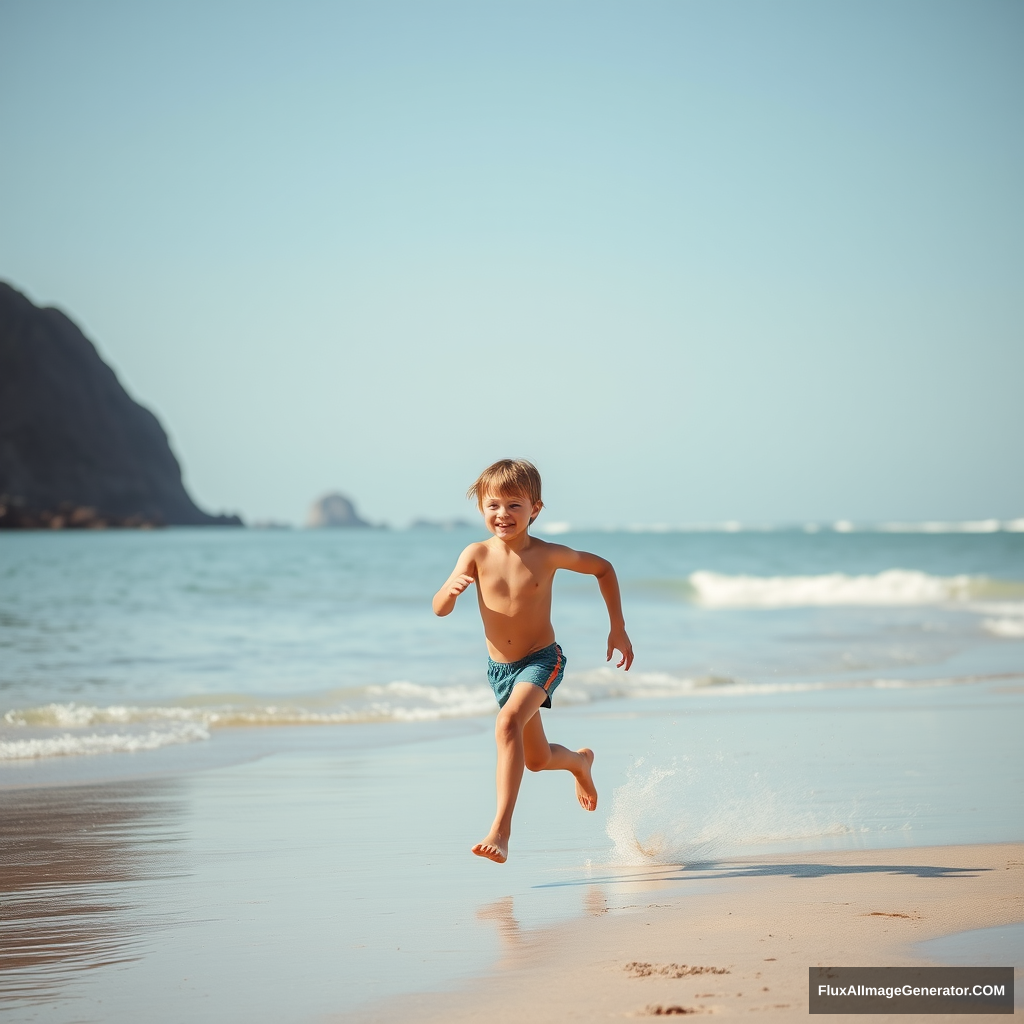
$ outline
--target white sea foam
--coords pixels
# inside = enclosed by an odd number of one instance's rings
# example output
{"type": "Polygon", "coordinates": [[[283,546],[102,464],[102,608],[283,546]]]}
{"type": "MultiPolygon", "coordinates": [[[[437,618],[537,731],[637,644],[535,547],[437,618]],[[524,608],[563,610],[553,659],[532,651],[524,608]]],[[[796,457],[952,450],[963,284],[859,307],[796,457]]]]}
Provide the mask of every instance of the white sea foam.
{"type": "Polygon", "coordinates": [[[245,702],[193,705],[126,705],[94,706],[71,703],[54,703],[32,708],[10,710],[4,714],[4,723],[13,726],[64,728],[79,728],[109,725],[184,723],[210,728],[241,726],[325,725],[387,720],[415,721],[479,715],[491,709],[494,699],[487,688],[463,686],[432,687],[406,682],[395,682],[351,691],[342,691],[342,700],[331,700],[329,695],[312,698],[310,704],[245,702]]]}
{"type": "Polygon", "coordinates": [[[986,616],[981,623],[981,628],[991,635],[1008,639],[1024,639],[1024,601],[990,601],[972,603],[971,610],[986,616]]]}
{"type": "MultiPolygon", "coordinates": [[[[403,681],[312,696],[304,703],[263,703],[254,701],[187,703],[167,705],[117,705],[99,706],[70,703],[55,703],[6,711],[2,723],[12,728],[80,730],[113,727],[145,726],[166,731],[181,726],[196,726],[205,731],[210,729],[253,726],[329,725],[386,721],[405,722],[474,717],[492,714],[495,708],[493,693],[484,685],[432,686],[403,681]]],[[[678,678],[665,673],[632,673],[628,676],[607,668],[569,675],[558,691],[561,703],[582,704],[605,699],[628,698],[645,699],[683,695],[701,687],[733,682],[729,680],[678,678]]]]}
{"type": "MultiPolygon", "coordinates": [[[[596,526],[573,527],[574,529],[610,532],[645,533],[760,533],[791,532],[818,533],[824,530],[840,533],[951,534],[978,534],[1004,532],[1024,532],[1024,517],[1010,520],[991,519],[959,521],[930,520],[924,521],[858,522],[842,519],[831,522],[745,523],[735,520],[714,522],[672,523],[667,522],[619,524],[596,526]]],[[[550,524],[546,530],[538,524],[538,532],[557,532],[550,529],[551,525],[561,526],[565,524],[550,524]]]]}
{"type": "MultiPolygon", "coordinates": [[[[48,756],[136,751],[209,739],[213,730],[238,727],[343,725],[372,722],[425,722],[493,715],[496,705],[486,685],[430,686],[404,681],[309,696],[305,702],[262,703],[252,700],[156,705],[90,705],[59,703],[9,710],[3,715],[0,736],[0,761],[48,756]],[[18,732],[31,733],[22,739],[18,732]]],[[[568,674],[557,692],[560,705],[583,705],[599,701],[686,698],[737,698],[848,689],[930,688],[975,681],[971,678],[913,680],[880,678],[859,680],[752,683],[719,676],[688,677],[656,672],[626,674],[606,668],[568,674]]]]}
{"type": "Polygon", "coordinates": [[[926,534],[979,534],[1003,532],[1021,532],[1024,528],[1024,519],[1004,520],[990,518],[982,520],[948,521],[898,521],[875,523],[854,523],[845,519],[835,522],[832,528],[837,532],[843,533],[862,532],[873,532],[907,534],[921,533],[926,534]]]}
{"type": "Polygon", "coordinates": [[[0,761],[32,759],[59,756],[69,756],[148,751],[171,745],[208,740],[211,734],[202,726],[194,723],[183,723],[175,727],[134,732],[96,732],[77,734],[66,732],[56,735],[11,739],[0,739],[0,761]]]}
{"type": "Polygon", "coordinates": [[[788,608],[818,606],[877,606],[939,604],[965,600],[982,595],[995,584],[983,577],[966,576],[938,577],[915,570],[891,569],[877,574],[852,576],[840,573],[807,576],[763,577],[744,575],[728,575],[707,571],[696,571],[687,578],[697,602],[710,608],[788,608]]]}
{"type": "Polygon", "coordinates": [[[1014,521],[1003,522],[997,519],[987,519],[983,520],[957,521],[893,522],[879,524],[873,528],[879,532],[900,533],[952,534],[959,533],[995,533],[1004,530],[1008,532],[1014,532],[1014,521]]]}
{"type": "Polygon", "coordinates": [[[617,532],[622,529],[629,533],[729,533],[752,532],[771,532],[776,528],[772,525],[754,524],[746,524],[733,520],[719,522],[674,524],[670,523],[634,523],[624,527],[608,526],[604,528],[607,532],[617,532]]]}
{"type": "Polygon", "coordinates": [[[991,634],[1000,637],[1011,639],[1024,639],[1024,618],[1008,618],[988,619],[983,620],[982,627],[991,634]]]}
{"type": "Polygon", "coordinates": [[[559,535],[571,532],[572,526],[569,522],[559,521],[547,521],[541,520],[537,525],[536,532],[548,535],[559,535]]]}

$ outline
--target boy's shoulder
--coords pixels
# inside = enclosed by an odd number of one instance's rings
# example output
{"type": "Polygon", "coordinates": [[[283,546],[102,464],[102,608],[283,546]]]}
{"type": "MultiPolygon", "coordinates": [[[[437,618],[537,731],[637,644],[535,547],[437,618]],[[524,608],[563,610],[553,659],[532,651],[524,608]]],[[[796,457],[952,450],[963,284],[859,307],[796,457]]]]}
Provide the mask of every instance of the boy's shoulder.
{"type": "Polygon", "coordinates": [[[484,556],[489,548],[488,540],[472,542],[464,548],[460,556],[460,561],[473,561],[484,556]]]}
{"type": "Polygon", "coordinates": [[[550,542],[531,535],[530,553],[536,558],[549,562],[553,562],[560,565],[567,559],[571,559],[578,554],[576,550],[564,544],[550,542]]]}

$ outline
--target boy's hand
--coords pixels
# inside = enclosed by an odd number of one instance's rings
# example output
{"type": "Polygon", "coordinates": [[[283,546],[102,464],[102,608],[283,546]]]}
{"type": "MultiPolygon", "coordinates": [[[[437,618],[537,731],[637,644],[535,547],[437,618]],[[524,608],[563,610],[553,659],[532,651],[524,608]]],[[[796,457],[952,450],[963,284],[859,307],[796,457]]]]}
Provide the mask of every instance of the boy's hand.
{"type": "Polygon", "coordinates": [[[615,667],[623,668],[628,671],[634,659],[632,645],[624,629],[613,629],[609,634],[606,660],[610,661],[616,649],[623,655],[615,667]]]}
{"type": "Polygon", "coordinates": [[[454,579],[448,592],[450,597],[457,597],[463,593],[474,581],[474,577],[467,574],[461,574],[454,579]]]}

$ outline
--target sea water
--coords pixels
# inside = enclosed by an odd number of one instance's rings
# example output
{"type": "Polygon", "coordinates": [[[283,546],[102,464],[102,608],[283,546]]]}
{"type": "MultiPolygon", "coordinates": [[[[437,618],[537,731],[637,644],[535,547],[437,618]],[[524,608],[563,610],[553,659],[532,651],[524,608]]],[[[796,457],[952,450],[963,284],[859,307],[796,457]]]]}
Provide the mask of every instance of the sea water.
{"type": "Polygon", "coordinates": [[[493,814],[493,702],[484,674],[485,653],[472,590],[446,620],[435,619],[428,603],[475,530],[343,531],[188,530],[0,535],[0,905],[6,946],[0,957],[0,1006],[11,1020],[223,1019],[304,1020],[405,991],[448,985],[486,966],[534,927],[634,900],[645,871],[755,853],[1018,840],[1024,831],[1024,533],[988,527],[989,532],[707,531],[569,533],[556,539],[605,555],[616,565],[637,660],[628,676],[605,664],[606,617],[594,580],[562,573],[555,583],[555,627],[569,667],[544,724],[553,740],[595,747],[601,803],[593,816],[576,808],[568,781],[551,772],[526,778],[509,863],[499,868],[467,854],[493,814]]]}
{"type": "MultiPolygon", "coordinates": [[[[154,749],[165,745],[209,742],[214,731],[239,725],[427,721],[489,715],[493,700],[482,680],[485,657],[473,592],[442,622],[432,616],[429,601],[474,531],[406,530],[267,531],[182,529],[152,532],[6,534],[0,546],[0,761],[154,749]]],[[[554,624],[570,665],[558,699],[563,706],[606,700],[691,696],[712,687],[759,694],[820,688],[941,685],[1018,673],[1024,666],[1024,533],[915,534],[778,531],[738,533],[579,533],[562,539],[605,555],[616,564],[637,661],[628,677],[605,665],[606,617],[593,579],[562,572],[555,581],[554,624]]]]}

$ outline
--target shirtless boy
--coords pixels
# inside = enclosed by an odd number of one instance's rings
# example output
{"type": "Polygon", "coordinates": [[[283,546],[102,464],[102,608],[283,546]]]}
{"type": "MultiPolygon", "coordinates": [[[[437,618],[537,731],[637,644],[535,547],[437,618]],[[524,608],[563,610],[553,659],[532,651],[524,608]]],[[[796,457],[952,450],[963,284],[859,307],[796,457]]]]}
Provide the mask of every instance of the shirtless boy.
{"type": "Polygon", "coordinates": [[[591,773],[595,753],[587,747],[575,751],[547,741],[539,710],[551,707],[551,695],[564,677],[565,658],[556,641],[550,618],[552,587],[555,570],[564,569],[596,577],[611,620],[606,661],[619,651],[617,667],[629,669],[634,655],[625,629],[617,580],[611,564],[601,557],[535,538],[527,532],[543,507],[540,476],[534,465],[524,460],[501,460],[486,468],[467,493],[476,500],[492,538],[468,546],[460,556],[450,577],[433,598],[433,610],[439,617],[451,613],[459,596],[474,582],[489,654],[488,677],[500,707],[496,722],[497,764],[497,812],[489,834],[471,849],[474,854],[502,864],[507,858],[512,816],[524,771],[566,770],[575,777],[577,798],[585,810],[595,811],[598,797],[591,773]]]}

